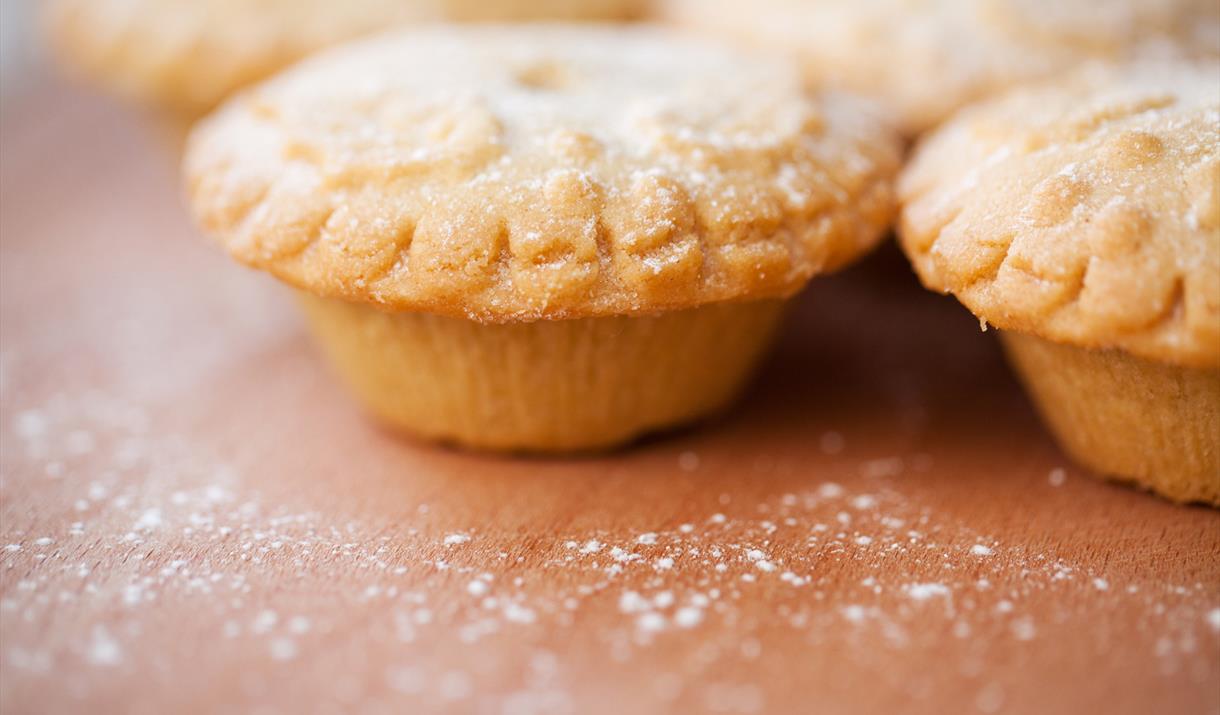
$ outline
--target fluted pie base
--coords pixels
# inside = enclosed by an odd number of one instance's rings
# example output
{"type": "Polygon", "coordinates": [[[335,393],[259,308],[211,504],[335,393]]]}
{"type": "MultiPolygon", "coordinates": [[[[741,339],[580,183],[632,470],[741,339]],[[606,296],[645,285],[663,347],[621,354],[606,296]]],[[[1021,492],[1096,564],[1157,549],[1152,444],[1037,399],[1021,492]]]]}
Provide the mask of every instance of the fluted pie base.
{"type": "Polygon", "coordinates": [[[1093,350],[1059,344],[1029,335],[1000,332],[1006,351],[1044,418],[1064,449],[1080,463],[1104,475],[1137,484],[1177,502],[1201,502],[1220,507],[1220,369],[1195,369],[1148,361],[1118,350],[1093,350]]]}
{"type": "Polygon", "coordinates": [[[369,306],[303,294],[299,296],[316,334],[339,374],[371,411],[389,425],[421,437],[479,449],[531,452],[561,452],[607,449],[645,434],[688,423],[722,410],[737,395],[771,341],[785,302],[774,300],[712,305],[650,316],[606,317],[491,325],[425,313],[385,312],[369,306]]]}

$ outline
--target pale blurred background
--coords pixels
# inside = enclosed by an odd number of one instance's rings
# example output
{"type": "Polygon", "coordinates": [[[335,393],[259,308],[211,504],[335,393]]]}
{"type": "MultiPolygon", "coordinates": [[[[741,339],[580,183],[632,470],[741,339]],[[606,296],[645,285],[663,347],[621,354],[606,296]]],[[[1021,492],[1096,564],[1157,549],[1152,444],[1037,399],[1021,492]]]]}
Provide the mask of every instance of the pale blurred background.
{"type": "Polygon", "coordinates": [[[34,18],[37,0],[0,0],[0,94],[7,100],[33,82],[39,74],[41,66],[37,30],[34,18]]]}

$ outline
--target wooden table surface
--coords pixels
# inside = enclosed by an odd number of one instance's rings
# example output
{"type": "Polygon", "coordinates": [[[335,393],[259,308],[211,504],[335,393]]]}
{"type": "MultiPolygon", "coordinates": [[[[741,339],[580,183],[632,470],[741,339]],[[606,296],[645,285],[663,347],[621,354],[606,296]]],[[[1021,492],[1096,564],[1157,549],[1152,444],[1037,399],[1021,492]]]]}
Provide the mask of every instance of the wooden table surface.
{"type": "Polygon", "coordinates": [[[0,185],[0,706],[4,713],[195,712],[761,713],[765,712],[1220,713],[1220,513],[1172,505],[1133,490],[1100,482],[1069,464],[1047,437],[1004,365],[993,338],[951,300],[923,292],[892,247],[840,276],[819,280],[801,297],[778,350],[738,409],[721,420],[604,457],[567,460],[475,456],[396,438],[365,419],[320,363],[285,291],[266,277],[239,268],[193,231],[181,207],[173,158],[133,115],[95,98],[53,86],[5,107],[0,185]]]}

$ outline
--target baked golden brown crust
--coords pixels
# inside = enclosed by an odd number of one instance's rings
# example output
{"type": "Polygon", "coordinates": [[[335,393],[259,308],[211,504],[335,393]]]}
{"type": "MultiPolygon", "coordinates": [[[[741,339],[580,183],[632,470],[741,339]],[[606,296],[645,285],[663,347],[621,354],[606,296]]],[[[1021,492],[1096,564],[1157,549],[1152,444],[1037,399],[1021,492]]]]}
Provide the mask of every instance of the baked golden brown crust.
{"type": "Polygon", "coordinates": [[[722,301],[787,296],[815,274],[839,267],[875,245],[891,218],[899,148],[893,134],[843,98],[812,99],[788,65],[651,30],[545,26],[413,29],[321,55],[235,100],[197,128],[187,149],[186,174],[195,216],[241,260],[315,294],[493,322],[650,313],[722,301]]]}
{"type": "Polygon", "coordinates": [[[762,301],[723,303],[647,316],[611,317],[489,325],[426,313],[381,311],[369,306],[300,293],[301,302],[314,333],[338,374],[370,411],[388,425],[417,436],[479,449],[542,453],[601,450],[620,445],[643,435],[701,419],[725,409],[736,397],[771,344],[785,301],[762,301]]]}
{"type": "Polygon", "coordinates": [[[1220,370],[1190,368],[1145,360],[1118,350],[1094,350],[1059,344],[1033,336],[1003,331],[999,334],[1008,356],[1059,443],[1074,459],[1103,475],[1131,482],[1178,502],[1200,502],[1220,507],[1220,370]]]}
{"type": "Polygon", "coordinates": [[[877,98],[910,135],[934,126],[962,105],[1025,81],[1052,76],[1089,59],[1115,60],[1148,54],[1183,53],[1196,56],[1220,54],[1220,3],[1208,0],[662,0],[662,12],[678,24],[795,54],[814,85],[862,92],[877,98]]]}
{"type": "Polygon", "coordinates": [[[967,110],[921,144],[900,182],[900,241],[924,283],[931,289],[954,294],[984,322],[1080,347],[1118,348],[1152,360],[1201,367],[1220,367],[1220,84],[1220,63],[1198,65],[1164,64],[1084,72],[1067,81],[1022,91],[967,110]]]}
{"type": "Polygon", "coordinates": [[[318,49],[398,24],[451,20],[480,21],[558,19],[626,19],[639,14],[642,0],[49,0],[46,15],[48,30],[59,55],[66,61],[116,91],[171,112],[194,118],[210,109],[234,91],[279,70],[318,49]]]}

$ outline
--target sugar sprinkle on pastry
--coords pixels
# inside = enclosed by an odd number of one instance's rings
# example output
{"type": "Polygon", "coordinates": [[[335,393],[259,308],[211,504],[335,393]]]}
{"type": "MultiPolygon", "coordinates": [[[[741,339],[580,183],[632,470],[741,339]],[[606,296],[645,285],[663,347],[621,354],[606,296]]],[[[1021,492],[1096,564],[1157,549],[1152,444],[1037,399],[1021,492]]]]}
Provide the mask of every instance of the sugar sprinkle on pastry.
{"type": "Polygon", "coordinates": [[[1150,359],[1203,367],[1220,367],[1220,80],[1220,64],[1155,64],[1084,71],[1068,80],[1020,91],[965,112],[921,144],[901,181],[901,240],[926,286],[954,294],[980,317],[995,326],[1087,347],[1116,347],[1150,359]]]}
{"type": "Polygon", "coordinates": [[[795,71],[783,63],[652,30],[539,26],[411,30],[324,54],[233,101],[196,131],[186,159],[189,188],[199,222],[238,258],[319,295],[495,321],[635,314],[728,300],[789,296],[813,275],[839,267],[875,245],[890,218],[898,148],[890,132],[846,99],[806,95],[795,71]]]}

